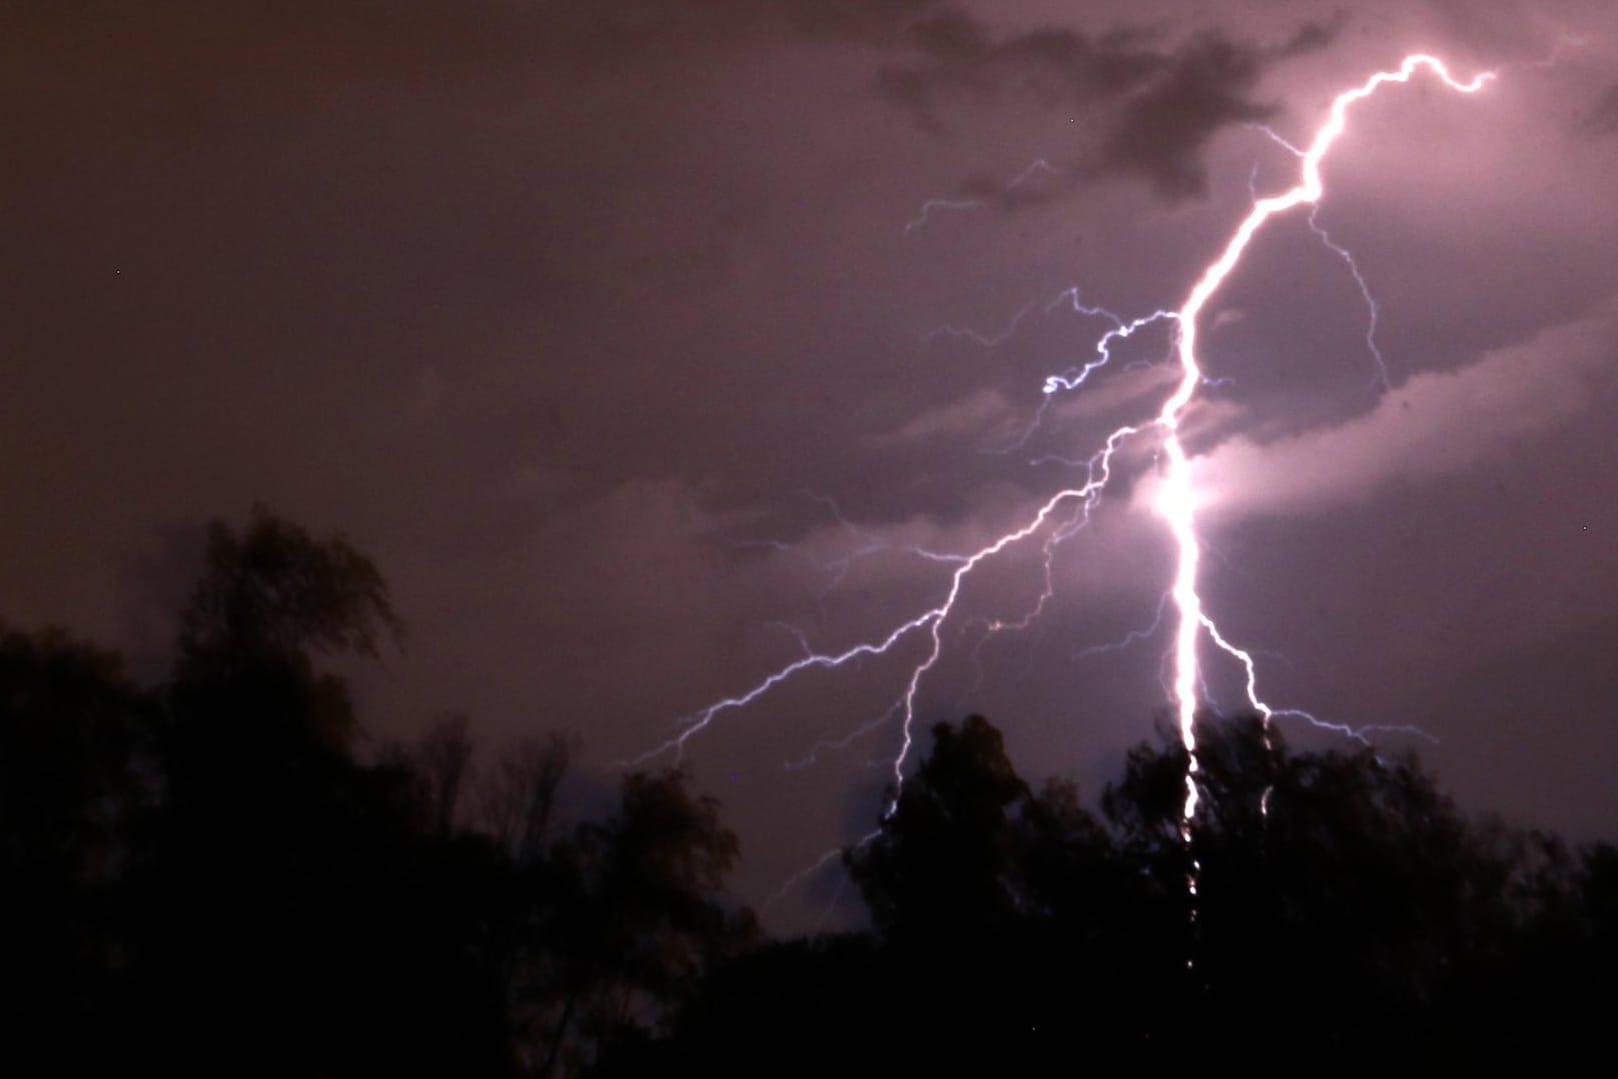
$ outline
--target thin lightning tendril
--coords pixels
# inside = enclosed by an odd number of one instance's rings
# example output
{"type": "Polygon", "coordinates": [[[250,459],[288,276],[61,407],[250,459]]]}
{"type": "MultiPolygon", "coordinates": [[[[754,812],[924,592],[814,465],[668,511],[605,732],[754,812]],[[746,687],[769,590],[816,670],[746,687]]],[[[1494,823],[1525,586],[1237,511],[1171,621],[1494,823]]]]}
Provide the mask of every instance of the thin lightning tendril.
{"type": "Polygon", "coordinates": [[[1159,631],[1168,602],[1169,596],[1165,593],[1161,598],[1156,608],[1152,622],[1144,628],[1130,630],[1122,638],[1106,643],[1088,646],[1074,653],[1073,659],[1082,659],[1121,651],[1133,644],[1149,639],[1159,631]]]}
{"type": "Polygon", "coordinates": [[[1077,389],[1083,385],[1091,374],[1107,365],[1112,359],[1111,348],[1116,343],[1127,339],[1140,330],[1161,320],[1178,318],[1178,312],[1160,310],[1128,322],[1108,309],[1084,304],[1080,301],[1078,287],[1071,287],[1063,292],[1046,307],[1048,311],[1066,303],[1074,312],[1093,317],[1105,318],[1113,323],[1113,327],[1098,339],[1094,348],[1097,357],[1063,374],[1047,376],[1041,391],[1048,396],[1077,389]]]}
{"type": "MultiPolygon", "coordinates": [[[[909,236],[928,225],[935,214],[980,210],[987,208],[987,203],[977,198],[952,198],[934,197],[922,203],[915,217],[906,223],[902,231],[905,236],[909,236]]],[[[1036,158],[1016,176],[999,189],[1000,196],[1005,197],[1016,191],[1035,177],[1044,174],[1060,177],[1064,173],[1043,158],[1036,158]]]]}
{"type": "Polygon", "coordinates": [[[783,768],[789,771],[799,771],[810,767],[819,762],[819,756],[822,751],[835,751],[848,748],[856,741],[873,732],[890,720],[897,705],[876,718],[868,721],[836,739],[823,739],[815,743],[804,757],[794,761],[787,761],[783,768]]]}
{"type": "Polygon", "coordinates": [[[1002,330],[992,333],[984,333],[968,327],[959,327],[951,325],[940,326],[928,332],[922,339],[924,343],[929,342],[940,336],[969,339],[987,348],[992,348],[1004,343],[1014,335],[1022,321],[1034,308],[1036,304],[1028,303],[1019,310],[1002,330]]]}
{"type": "Polygon", "coordinates": [[[1391,382],[1386,361],[1377,342],[1376,337],[1380,315],[1378,305],[1364,276],[1350,251],[1335,241],[1318,219],[1318,203],[1311,208],[1308,220],[1309,227],[1329,250],[1334,253],[1344,262],[1366,305],[1368,317],[1364,341],[1378,368],[1376,381],[1382,390],[1391,390],[1391,382]]]}
{"type": "Polygon", "coordinates": [[[907,236],[926,226],[934,213],[953,211],[964,211],[984,208],[985,204],[979,200],[973,199],[956,200],[939,198],[924,201],[916,217],[904,225],[903,232],[907,236]]]}

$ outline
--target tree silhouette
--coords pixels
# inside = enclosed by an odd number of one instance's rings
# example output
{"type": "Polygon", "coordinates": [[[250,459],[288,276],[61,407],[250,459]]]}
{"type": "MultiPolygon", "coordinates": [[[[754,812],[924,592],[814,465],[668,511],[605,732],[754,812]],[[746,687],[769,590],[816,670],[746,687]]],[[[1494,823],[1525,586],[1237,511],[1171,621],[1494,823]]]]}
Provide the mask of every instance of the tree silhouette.
{"type": "Polygon", "coordinates": [[[548,967],[531,985],[531,997],[541,1004],[546,1046],[538,1068],[543,1075],[575,1070],[617,1043],[635,1043],[662,1025],[696,989],[706,968],[750,939],[753,925],[746,913],[732,913],[722,902],[724,881],[739,852],[735,835],[720,825],[717,801],[690,793],[688,774],[676,769],[655,773],[632,773],[623,778],[619,816],[604,822],[585,822],[553,854],[567,891],[557,909],[548,967]]]}
{"type": "MultiPolygon", "coordinates": [[[[1515,837],[1468,821],[1411,758],[1388,763],[1368,749],[1294,755],[1276,730],[1266,735],[1258,718],[1199,723],[1199,782],[1204,794],[1190,849],[1199,866],[1195,904],[1196,932],[1190,942],[1198,986],[1195,1032],[1202,1038],[1245,1021],[1257,1025],[1276,1054],[1324,1054],[1333,1069],[1359,1070],[1390,1053],[1409,1054],[1430,1031],[1431,1006],[1462,970],[1476,968],[1527,914],[1514,904],[1515,837]]],[[[1129,849],[1171,883],[1184,751],[1167,738],[1162,750],[1140,747],[1131,754],[1124,778],[1106,794],[1105,805],[1129,849]]]]}
{"type": "Polygon", "coordinates": [[[624,775],[614,816],[563,827],[563,786],[577,743],[562,735],[520,740],[481,765],[466,716],[441,714],[415,744],[370,754],[340,667],[402,638],[381,572],[341,537],[320,539],[258,507],[241,531],[217,523],[163,685],[135,686],[116,655],[53,632],[0,631],[0,1021],[15,1060],[47,1053],[58,1072],[149,1071],[164,1074],[555,1076],[912,1074],[1047,1074],[1101,1058],[1154,1074],[1232,1064],[1250,1072],[1600,1074],[1610,1010],[1618,1004],[1618,848],[1580,847],[1464,814],[1413,756],[1384,757],[1365,747],[1298,753],[1256,717],[1198,719],[1200,807],[1188,844],[1180,828],[1186,753],[1173,729],[1133,748],[1094,813],[1066,779],[1031,786],[1014,768],[999,730],[980,716],[942,725],[870,838],[844,855],[871,917],[870,931],[770,942],[724,892],[739,850],[716,805],[680,770],[624,775]]]}
{"type": "Polygon", "coordinates": [[[101,1067],[111,1060],[75,1032],[105,1025],[120,1005],[118,976],[126,962],[128,878],[133,849],[154,795],[149,772],[154,703],[128,681],[119,658],[53,631],[29,636],[0,626],[0,974],[6,989],[0,999],[9,1050],[24,1059],[39,1051],[66,1069],[101,1067]]]}
{"type": "Polygon", "coordinates": [[[1143,994],[1172,990],[1180,973],[1159,941],[1163,933],[1138,877],[1120,864],[1107,830],[1082,807],[1074,785],[1053,779],[1036,794],[1015,771],[998,731],[981,716],[970,716],[958,727],[935,725],[931,750],[905,785],[874,840],[848,852],[847,862],[883,940],[894,993],[888,1007],[912,1062],[946,1070],[966,1065],[999,1073],[1056,1068],[1069,1048],[1060,1033],[1086,1021],[1120,1043],[1142,1036],[1143,994]],[[928,1041],[921,1032],[934,1027],[953,1032],[948,1040],[928,1041]]]}
{"type": "Polygon", "coordinates": [[[133,1065],[167,1074],[369,1075],[383,1073],[478,1075],[577,1074],[604,1051],[646,1040],[690,997],[713,962],[750,939],[751,921],[724,900],[723,885],[738,850],[712,799],[694,794],[683,771],[624,776],[620,812],[556,838],[556,801],[575,743],[565,736],[519,742],[473,787],[474,748],[465,716],[441,715],[418,744],[361,759],[358,715],[336,663],[371,656],[403,634],[380,571],[341,537],[319,539],[259,506],[241,530],[215,522],[200,579],[182,616],[171,677],[156,691],[141,691],[125,680],[117,657],[56,636],[0,632],[0,870],[6,1025],[13,1043],[46,1046],[71,1071],[133,1065]],[[459,810],[469,788],[479,793],[483,831],[463,827],[459,810]]]}
{"type": "Polygon", "coordinates": [[[316,652],[376,656],[384,639],[401,640],[404,629],[391,604],[385,579],[375,565],[340,535],[317,541],[299,526],[277,516],[261,504],[254,507],[248,527],[239,535],[221,520],[209,526],[205,570],[184,613],[179,645],[182,655],[229,653],[262,658],[300,655],[316,652]]]}
{"type": "Polygon", "coordinates": [[[943,723],[934,728],[933,750],[922,762],[914,779],[905,785],[892,812],[873,841],[849,853],[847,861],[879,931],[890,937],[914,936],[922,940],[995,932],[1019,913],[1013,858],[1017,851],[1014,812],[1029,799],[1028,788],[1006,757],[1000,733],[979,715],[968,717],[958,730],[943,723]]]}
{"type": "Polygon", "coordinates": [[[1199,721],[1201,807],[1188,849],[1180,831],[1185,754],[1175,731],[1130,750],[1123,775],[1103,793],[1101,820],[1086,812],[1071,784],[1053,780],[1035,794],[1010,765],[999,733],[979,716],[942,726],[873,840],[848,852],[847,863],[871,910],[876,934],[773,945],[720,969],[669,1038],[642,1053],[640,1074],[656,1068],[710,1076],[748,1075],[771,1045],[793,1047],[771,1070],[808,1075],[839,1067],[874,1072],[1040,1074],[1097,1059],[1121,1061],[1152,1074],[1224,1062],[1261,1075],[1304,1067],[1324,1074],[1467,1072],[1551,1070],[1574,1075],[1596,1047],[1592,1019],[1616,1002],[1611,950],[1618,939],[1618,853],[1598,846],[1573,859],[1555,840],[1465,816],[1411,756],[1387,761],[1368,749],[1298,754],[1255,716],[1199,721]]]}
{"type": "Polygon", "coordinates": [[[413,749],[391,746],[385,752],[387,759],[402,771],[413,787],[410,795],[418,805],[423,827],[438,837],[445,838],[454,834],[466,790],[471,786],[475,776],[475,746],[468,716],[460,711],[438,715],[413,749]]]}
{"type": "Polygon", "coordinates": [[[520,864],[530,863],[544,856],[552,840],[552,825],[559,787],[566,775],[577,746],[575,738],[554,731],[543,741],[526,738],[520,740],[503,754],[479,791],[478,806],[481,824],[520,864]]]}
{"type": "Polygon", "coordinates": [[[151,1057],[173,1072],[235,1070],[243,1046],[254,1046],[255,1066],[282,1074],[360,1073],[390,1060],[439,1063],[482,1073],[498,1070],[505,1051],[495,965],[477,960],[475,923],[428,920],[429,914],[477,907],[475,877],[464,895],[438,878],[447,861],[423,836],[400,791],[406,784],[396,768],[364,766],[351,755],[357,723],[344,681],[318,665],[321,657],[368,656],[400,630],[379,571],[341,538],[318,540],[259,507],[243,533],[213,525],[204,573],[183,616],[164,741],[165,795],[159,830],[139,899],[144,945],[139,987],[144,1008],[134,1033],[151,1057]],[[487,1034],[476,1048],[459,1043],[460,1031],[481,1025],[487,1034]]]}

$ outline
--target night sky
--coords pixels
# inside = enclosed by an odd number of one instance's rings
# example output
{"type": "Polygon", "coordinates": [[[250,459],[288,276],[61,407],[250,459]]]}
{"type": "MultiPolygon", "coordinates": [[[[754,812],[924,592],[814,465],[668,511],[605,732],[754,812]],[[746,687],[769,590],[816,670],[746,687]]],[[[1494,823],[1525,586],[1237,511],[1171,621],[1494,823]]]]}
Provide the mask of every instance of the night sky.
{"type": "MultiPolygon", "coordinates": [[[[353,675],[374,736],[411,738],[442,710],[465,710],[488,748],[565,728],[583,740],[579,800],[678,731],[677,722],[803,656],[874,640],[941,601],[952,568],[910,550],[967,554],[1026,521],[1118,424],[1148,420],[1172,386],[1171,324],[1141,331],[1081,390],[1045,398],[1044,379],[1086,363],[1108,322],[1076,311],[1066,294],[1132,318],[1176,306],[1259,193],[1292,185],[1298,162],[1261,128],[1304,143],[1335,93],[1419,50],[1499,78],[1471,97],[1423,76],[1359,106],[1327,163],[1318,224],[1351,253],[1378,302],[1382,384],[1355,278],[1297,210],[1267,228],[1200,325],[1210,381],[1186,419],[1207,545],[1201,593],[1227,637],[1254,651],[1266,700],[1348,725],[1419,725],[1430,737],[1375,735],[1381,748],[1417,748],[1461,803],[1584,841],[1618,829],[1618,246],[1618,13],[1609,2],[1242,3],[871,0],[276,0],[0,4],[0,319],[0,616],[16,626],[67,625],[158,671],[210,517],[242,520],[257,500],[318,533],[342,531],[380,564],[411,631],[407,651],[353,675]]],[[[1166,711],[1160,608],[1174,553],[1151,503],[1154,448],[1146,438],[1127,451],[1089,526],[1054,549],[1051,601],[1021,630],[1045,583],[1039,542],[1016,546],[972,576],[918,697],[918,727],[978,710],[1000,725],[1025,776],[1070,775],[1092,796],[1166,711]]],[[[902,733],[891,709],[927,642],[917,634],[884,656],[794,679],[690,739],[683,756],[744,843],[738,894],[758,904],[801,868],[873,827],[902,733]]],[[[812,926],[834,900],[835,866],[771,908],[776,928],[812,926]]],[[[1208,693],[1222,709],[1241,705],[1239,670],[1207,652],[1208,693]]],[[[1340,742],[1285,719],[1286,735],[1309,748],[1340,742]]]]}

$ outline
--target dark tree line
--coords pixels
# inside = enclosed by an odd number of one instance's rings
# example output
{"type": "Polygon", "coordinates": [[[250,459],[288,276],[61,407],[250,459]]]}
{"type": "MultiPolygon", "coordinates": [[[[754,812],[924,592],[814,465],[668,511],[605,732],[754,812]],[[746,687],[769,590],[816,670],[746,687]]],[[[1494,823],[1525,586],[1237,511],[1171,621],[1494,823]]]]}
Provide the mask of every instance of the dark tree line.
{"type": "Polygon", "coordinates": [[[678,770],[626,776],[616,816],[560,829],[553,810],[571,749],[565,738],[517,746],[479,781],[464,720],[445,716],[420,743],[369,754],[336,661],[374,655],[401,633],[380,573],[342,539],[319,540],[261,510],[243,531],[214,526],[200,580],[184,611],[171,674],[160,686],[134,685],[117,656],[58,634],[0,630],[0,1042],[7,1072],[27,1061],[47,1063],[38,1074],[579,1075],[603,1044],[655,1023],[694,988],[707,965],[750,939],[750,922],[723,901],[723,880],[738,851],[712,800],[698,795],[678,770]]]}
{"type": "Polygon", "coordinates": [[[520,744],[481,764],[464,716],[443,715],[415,745],[368,746],[336,663],[375,655],[402,635],[381,574],[342,539],[320,540],[261,510],[242,531],[216,526],[163,683],[135,685],[117,656],[59,634],[0,630],[0,1036],[9,1061],[50,1061],[45,1073],[489,1076],[1034,1075],[1120,1067],[1271,1074],[1608,1074],[1606,1031],[1618,996],[1618,849],[1583,848],[1462,814],[1412,756],[1387,762],[1367,750],[1297,753],[1248,718],[1202,725],[1202,810],[1188,850],[1178,827],[1185,753],[1169,734],[1135,748],[1093,812],[1062,779],[1032,786],[1012,768],[999,732],[980,716],[934,728],[932,745],[872,840],[844,854],[870,915],[868,931],[770,941],[724,895],[737,840],[679,770],[626,775],[616,812],[605,820],[563,821],[558,793],[576,746],[562,735],[520,744]]]}
{"type": "Polygon", "coordinates": [[[872,842],[844,853],[874,922],[871,932],[766,944],[718,968],[663,1040],[609,1060],[606,1075],[750,1076],[768,1059],[772,1074],[1038,1075],[1121,1067],[1140,1074],[1608,1075],[1614,1070],[1607,1035],[1618,993],[1618,850],[1602,844],[1574,852],[1553,837],[1464,816],[1411,756],[1388,763],[1367,750],[1296,754],[1254,718],[1203,722],[1200,733],[1202,805],[1189,850],[1180,833],[1185,755],[1175,734],[1135,748],[1093,815],[1065,780],[1034,789],[1013,770],[996,729],[976,715],[957,726],[937,725],[932,748],[872,842]]]}

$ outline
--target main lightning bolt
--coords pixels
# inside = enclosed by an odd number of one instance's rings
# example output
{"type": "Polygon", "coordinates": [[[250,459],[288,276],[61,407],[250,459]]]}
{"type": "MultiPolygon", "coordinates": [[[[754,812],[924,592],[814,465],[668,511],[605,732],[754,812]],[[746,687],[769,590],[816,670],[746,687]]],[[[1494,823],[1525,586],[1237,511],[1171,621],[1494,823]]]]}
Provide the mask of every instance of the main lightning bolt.
{"type": "MultiPolygon", "coordinates": [[[[1052,494],[1027,522],[971,553],[949,556],[917,551],[924,557],[954,564],[942,600],[881,636],[834,652],[807,652],[738,694],[715,702],[683,720],[679,734],[630,762],[639,763],[668,751],[679,753],[690,738],[709,727],[720,715],[749,706],[782,683],[811,668],[836,669],[866,657],[886,655],[916,636],[925,642],[923,655],[911,668],[895,707],[902,717],[902,744],[892,763],[893,795],[886,812],[895,809],[913,736],[916,702],[923,679],[940,662],[944,626],[955,612],[965,581],[978,566],[1016,545],[1043,536],[1047,588],[1022,620],[990,622],[991,629],[1022,628],[1043,609],[1051,594],[1050,559],[1053,547],[1083,528],[1109,480],[1113,458],[1125,442],[1148,431],[1158,431],[1166,469],[1154,501],[1176,547],[1175,570],[1168,596],[1175,619],[1170,690],[1187,759],[1179,833],[1188,846],[1199,803],[1199,770],[1195,718],[1202,697],[1198,647],[1203,636],[1244,667],[1247,703],[1263,720],[1266,739],[1272,717],[1307,713],[1273,709],[1258,696],[1253,655],[1229,641],[1206,612],[1197,586],[1203,547],[1197,533],[1192,469],[1180,428],[1199,387],[1208,381],[1197,352],[1199,321],[1209,302],[1234,272],[1260,229],[1273,218],[1299,206],[1316,207],[1325,191],[1320,166],[1345,129],[1350,109],[1388,83],[1406,83],[1425,69],[1457,93],[1474,94],[1496,76],[1486,71],[1464,81],[1454,77],[1439,57],[1412,53],[1395,70],[1379,72],[1333,98],[1327,117],[1304,148],[1288,145],[1300,162],[1299,182],[1279,194],[1256,198],[1216,259],[1205,268],[1178,309],[1162,310],[1132,321],[1079,304],[1076,291],[1062,294],[1082,313],[1105,315],[1113,324],[1096,345],[1097,357],[1077,369],[1045,380],[1045,396],[1076,389],[1111,359],[1110,345],[1161,319],[1175,322],[1174,356],[1180,372],[1174,390],[1149,422],[1117,428],[1085,463],[1085,483],[1052,494]]],[[[1199,869],[1193,859],[1187,885],[1194,897],[1199,869]]],[[[1024,308],[1013,321],[1011,331],[1030,309],[1024,308]]],[[[1337,728],[1362,739],[1365,731],[1337,728]]],[[[1348,259],[1363,292],[1365,283],[1348,259]]],[[[914,227],[926,223],[926,207],[914,227]]]]}
{"type": "Polygon", "coordinates": [[[1188,839],[1198,802],[1198,763],[1194,721],[1198,703],[1198,639],[1204,628],[1220,648],[1238,659],[1248,672],[1247,697],[1267,725],[1274,711],[1257,697],[1251,655],[1226,641],[1204,612],[1197,586],[1201,547],[1196,531],[1191,469],[1179,432],[1182,418],[1204,376],[1197,354],[1198,320],[1209,301],[1234,271],[1259,229],[1272,218],[1300,205],[1317,205],[1324,192],[1320,165],[1345,128],[1349,109],[1388,82],[1406,83],[1419,69],[1429,69],[1452,90],[1474,94],[1495,76],[1487,71],[1465,82],[1455,78],[1441,59],[1424,53],[1407,56],[1396,70],[1374,74],[1361,85],[1335,96],[1327,118],[1300,157],[1300,182],[1280,194],[1257,199],[1216,260],[1206,268],[1177,312],[1178,336],[1177,355],[1183,375],[1175,392],[1165,401],[1157,417],[1168,465],[1158,505],[1179,550],[1171,595],[1179,617],[1174,646],[1175,670],[1173,689],[1182,741],[1188,756],[1181,834],[1188,839]]]}

